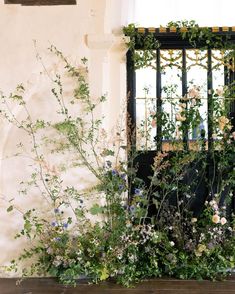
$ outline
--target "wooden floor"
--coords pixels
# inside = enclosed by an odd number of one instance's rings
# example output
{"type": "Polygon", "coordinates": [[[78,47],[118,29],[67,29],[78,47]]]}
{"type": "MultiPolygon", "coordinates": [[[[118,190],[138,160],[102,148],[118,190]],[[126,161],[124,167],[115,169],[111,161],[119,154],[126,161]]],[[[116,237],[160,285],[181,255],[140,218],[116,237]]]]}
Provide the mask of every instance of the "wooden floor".
{"type": "Polygon", "coordinates": [[[226,281],[222,282],[198,281],[185,281],[169,279],[158,279],[146,281],[141,283],[134,288],[127,289],[112,283],[103,283],[100,285],[88,285],[84,282],[82,282],[76,287],[68,287],[58,284],[54,279],[46,278],[32,278],[25,280],[19,285],[16,286],[16,279],[0,279],[0,294],[74,294],[79,293],[88,294],[119,294],[117,293],[126,294],[231,294],[231,293],[235,294],[235,276],[226,281]]]}

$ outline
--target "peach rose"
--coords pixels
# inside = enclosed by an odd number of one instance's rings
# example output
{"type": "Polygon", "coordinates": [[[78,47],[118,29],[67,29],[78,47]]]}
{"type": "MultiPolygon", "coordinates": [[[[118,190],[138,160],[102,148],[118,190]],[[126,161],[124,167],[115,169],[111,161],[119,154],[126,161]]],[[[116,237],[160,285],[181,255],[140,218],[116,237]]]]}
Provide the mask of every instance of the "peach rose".
{"type": "Polygon", "coordinates": [[[220,218],[218,214],[216,214],[212,216],[212,222],[216,224],[220,222],[220,218]]]}
{"type": "Polygon", "coordinates": [[[224,130],[225,126],[229,123],[229,119],[227,117],[223,116],[221,116],[221,118],[220,116],[218,120],[219,124],[219,128],[222,132],[224,130]]]}
{"type": "Polygon", "coordinates": [[[177,121],[181,121],[181,122],[186,120],[186,117],[180,115],[182,114],[178,113],[175,115],[175,117],[177,121]]]}
{"type": "Polygon", "coordinates": [[[188,97],[193,98],[199,98],[200,95],[199,88],[195,86],[192,87],[194,88],[189,89],[188,93],[188,97]]]}

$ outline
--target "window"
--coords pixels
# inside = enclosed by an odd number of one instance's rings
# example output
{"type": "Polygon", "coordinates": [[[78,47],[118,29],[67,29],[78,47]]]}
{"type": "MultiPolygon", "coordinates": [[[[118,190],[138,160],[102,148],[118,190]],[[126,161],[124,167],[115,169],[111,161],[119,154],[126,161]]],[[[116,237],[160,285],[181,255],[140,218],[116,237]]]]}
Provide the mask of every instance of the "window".
{"type": "MultiPolygon", "coordinates": [[[[195,206],[199,206],[204,202],[208,181],[213,181],[213,189],[216,194],[216,175],[218,171],[212,167],[210,154],[215,140],[213,136],[213,121],[216,110],[216,104],[225,103],[227,108],[226,115],[232,119],[233,126],[231,132],[235,131],[235,101],[233,97],[235,75],[234,54],[233,49],[203,46],[206,44],[192,44],[186,39],[182,39],[176,28],[161,28],[157,29],[153,28],[141,28],[137,29],[140,34],[135,43],[135,51],[142,55],[146,54],[142,37],[151,36],[161,44],[154,50],[150,52],[152,56],[143,68],[134,65],[133,56],[135,52],[129,51],[127,55],[127,88],[129,99],[128,110],[133,126],[133,131],[129,140],[138,151],[146,150],[137,157],[138,167],[138,175],[147,185],[152,171],[151,166],[157,151],[167,151],[174,152],[173,142],[177,141],[181,143],[176,146],[184,151],[196,150],[206,154],[206,180],[200,181],[200,185],[195,206]],[[194,116],[193,123],[189,125],[179,110],[181,108],[191,109],[194,116]],[[229,96],[221,95],[226,85],[229,96]],[[204,143],[197,146],[198,140],[204,143]]],[[[216,27],[209,30],[214,34],[228,38],[231,44],[235,42],[235,28],[223,27],[216,27]]],[[[194,170],[189,171],[195,177],[194,170]]],[[[181,32],[188,28],[180,28],[181,32]]],[[[197,170],[203,165],[199,164],[197,170]]],[[[231,167],[235,164],[233,160],[231,167]]]]}

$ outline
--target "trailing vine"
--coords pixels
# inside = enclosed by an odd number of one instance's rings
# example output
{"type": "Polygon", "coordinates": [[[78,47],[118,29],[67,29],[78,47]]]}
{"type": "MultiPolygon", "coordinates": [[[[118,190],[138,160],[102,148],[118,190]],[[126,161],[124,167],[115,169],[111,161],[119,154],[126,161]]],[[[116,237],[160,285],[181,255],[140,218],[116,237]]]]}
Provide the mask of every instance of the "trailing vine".
{"type": "MultiPolygon", "coordinates": [[[[223,34],[223,35],[214,33],[209,27],[201,27],[193,20],[189,21],[178,21],[174,22],[172,21],[167,24],[166,29],[174,28],[181,39],[189,42],[190,46],[203,50],[205,49],[212,48],[227,50],[231,50],[231,52],[228,52],[229,56],[234,58],[234,51],[235,47],[230,41],[230,34],[223,34]],[[185,28],[185,31],[180,29],[185,28]]],[[[161,44],[156,35],[152,32],[144,33],[146,32],[139,32],[136,26],[133,23],[123,28],[123,33],[131,38],[126,44],[131,52],[132,52],[135,69],[138,69],[148,67],[154,67],[153,64],[156,58],[156,49],[160,48],[161,44]]]]}
{"type": "Polygon", "coordinates": [[[154,33],[150,33],[146,35],[138,33],[134,24],[129,24],[128,26],[123,28],[123,31],[125,35],[130,37],[129,41],[126,43],[128,47],[131,51],[133,56],[133,61],[136,69],[152,66],[152,62],[156,59],[156,49],[160,47],[160,45],[159,41],[155,39],[154,33]],[[136,46],[143,48],[140,50],[135,50],[136,46]]]}

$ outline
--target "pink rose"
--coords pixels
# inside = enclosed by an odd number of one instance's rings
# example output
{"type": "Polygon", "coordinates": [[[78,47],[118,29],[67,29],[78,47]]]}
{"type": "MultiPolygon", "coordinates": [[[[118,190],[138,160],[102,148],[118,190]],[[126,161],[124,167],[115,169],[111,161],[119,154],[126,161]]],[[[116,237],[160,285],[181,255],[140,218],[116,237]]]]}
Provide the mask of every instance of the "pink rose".
{"type": "Polygon", "coordinates": [[[225,217],[222,217],[220,221],[221,225],[223,225],[227,223],[227,221],[225,217]]]}

